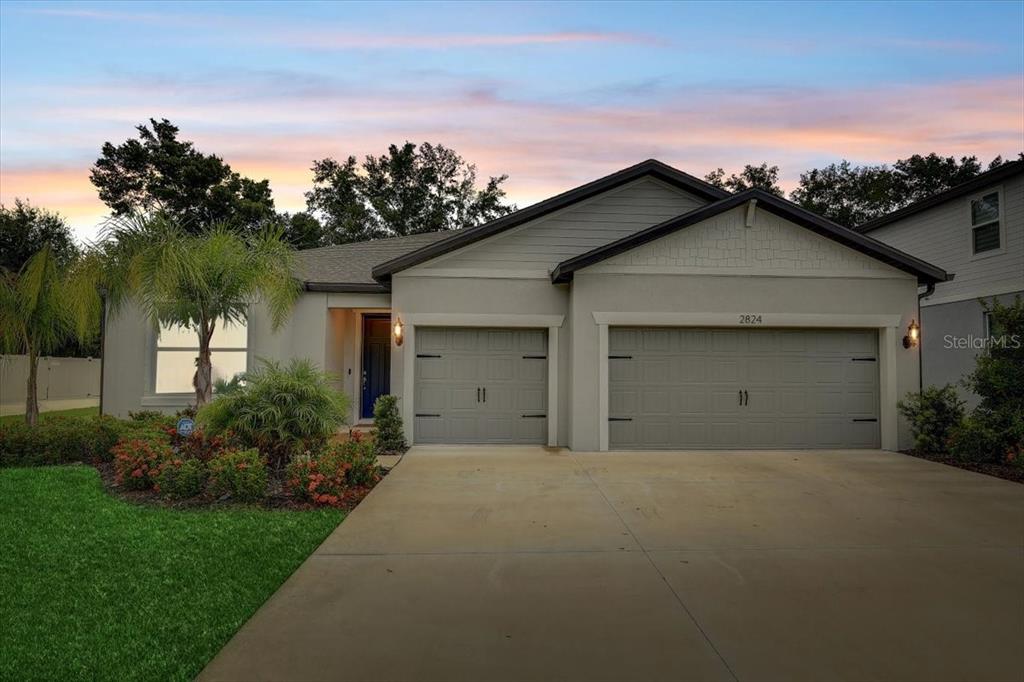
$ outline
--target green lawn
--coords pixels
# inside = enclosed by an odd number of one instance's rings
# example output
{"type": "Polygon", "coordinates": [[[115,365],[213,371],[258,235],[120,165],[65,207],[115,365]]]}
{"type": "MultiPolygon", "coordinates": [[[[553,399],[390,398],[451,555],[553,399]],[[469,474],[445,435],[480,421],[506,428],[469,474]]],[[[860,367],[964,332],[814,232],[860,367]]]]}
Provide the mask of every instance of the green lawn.
{"type": "Polygon", "coordinates": [[[0,679],[190,680],[344,517],[342,511],[275,511],[244,508],[209,511],[182,511],[127,504],[104,493],[97,471],[87,466],[0,469],[0,679]]]}
{"type": "MultiPolygon", "coordinates": [[[[44,421],[50,417],[57,416],[80,417],[89,417],[99,415],[99,408],[95,406],[91,407],[78,408],[40,413],[40,420],[44,421]]],[[[15,414],[11,415],[0,416],[0,423],[16,421],[24,421],[24,414],[15,414]]]]}

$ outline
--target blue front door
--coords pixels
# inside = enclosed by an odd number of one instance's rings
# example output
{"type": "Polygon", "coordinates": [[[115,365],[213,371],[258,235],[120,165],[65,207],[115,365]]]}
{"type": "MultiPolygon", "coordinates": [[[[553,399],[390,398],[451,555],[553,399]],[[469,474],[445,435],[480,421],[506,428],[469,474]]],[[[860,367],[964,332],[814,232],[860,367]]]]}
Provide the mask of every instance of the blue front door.
{"type": "Polygon", "coordinates": [[[364,315],[363,320],[361,406],[360,414],[362,418],[372,418],[375,401],[378,397],[390,393],[390,315],[364,315]]]}

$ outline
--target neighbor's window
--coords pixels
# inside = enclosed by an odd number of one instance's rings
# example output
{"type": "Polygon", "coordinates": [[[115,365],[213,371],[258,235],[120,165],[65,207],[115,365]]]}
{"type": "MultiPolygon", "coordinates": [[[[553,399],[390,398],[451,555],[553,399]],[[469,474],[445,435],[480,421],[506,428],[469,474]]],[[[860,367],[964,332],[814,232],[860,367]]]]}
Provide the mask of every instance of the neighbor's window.
{"type": "MultiPolygon", "coordinates": [[[[182,327],[161,325],[157,342],[156,356],[155,393],[186,393],[194,391],[192,382],[195,371],[195,361],[198,355],[198,336],[196,331],[182,327]]],[[[247,323],[224,324],[217,322],[211,341],[212,380],[222,379],[229,380],[237,374],[246,371],[247,351],[247,323]]]]}
{"type": "Polygon", "coordinates": [[[973,252],[976,254],[1000,248],[999,200],[999,192],[993,192],[971,201],[972,238],[973,252]]]}

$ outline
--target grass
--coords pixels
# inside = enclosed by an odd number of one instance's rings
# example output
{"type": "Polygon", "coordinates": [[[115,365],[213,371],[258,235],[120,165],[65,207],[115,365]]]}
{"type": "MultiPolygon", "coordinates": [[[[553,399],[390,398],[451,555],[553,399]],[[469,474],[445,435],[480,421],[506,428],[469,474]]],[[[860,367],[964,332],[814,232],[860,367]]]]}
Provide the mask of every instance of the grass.
{"type": "MultiPolygon", "coordinates": [[[[99,408],[95,406],[78,408],[62,410],[58,410],[40,413],[40,419],[43,423],[49,418],[54,416],[77,417],[86,417],[97,416],[99,413],[99,408]]],[[[13,414],[11,415],[0,416],[0,423],[20,421],[24,421],[25,417],[24,414],[13,414]]]]}
{"type": "Polygon", "coordinates": [[[189,511],[131,505],[105,493],[97,472],[89,466],[55,467],[0,469],[0,679],[191,680],[241,626],[345,516],[338,510],[284,511],[245,508],[189,511]]]}

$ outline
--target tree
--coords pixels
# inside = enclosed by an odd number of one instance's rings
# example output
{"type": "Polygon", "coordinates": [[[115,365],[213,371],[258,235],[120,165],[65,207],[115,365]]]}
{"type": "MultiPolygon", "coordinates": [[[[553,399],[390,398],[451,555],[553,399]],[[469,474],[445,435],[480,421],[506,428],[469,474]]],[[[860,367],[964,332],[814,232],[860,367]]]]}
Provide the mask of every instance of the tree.
{"type": "Polygon", "coordinates": [[[340,243],[461,228],[481,224],[511,212],[516,207],[504,203],[505,193],[501,186],[508,175],[491,177],[482,189],[476,188],[476,166],[466,162],[455,152],[439,144],[424,143],[418,146],[407,141],[403,146],[390,145],[387,153],[378,157],[367,156],[361,165],[352,155],[342,163],[328,157],[313,163],[314,187],[306,196],[308,210],[322,219],[327,243],[340,243]]]}
{"type": "MultiPolygon", "coordinates": [[[[917,155],[896,161],[893,165],[855,166],[846,160],[818,169],[813,169],[801,174],[798,188],[789,197],[795,202],[842,225],[853,227],[885,215],[902,207],[969,180],[983,171],[977,157],[942,157],[932,153],[925,156],[917,155]]],[[[988,166],[989,170],[1003,164],[1002,157],[997,157],[988,166]]]]}
{"type": "Polygon", "coordinates": [[[163,211],[187,231],[196,234],[212,224],[225,224],[236,229],[256,231],[260,225],[274,217],[274,205],[268,180],[256,181],[241,176],[220,158],[197,151],[192,142],[178,140],[179,129],[166,119],[150,119],[150,126],[137,125],[138,139],[129,139],[117,147],[108,141],[103,145],[101,155],[91,170],[90,180],[97,187],[100,198],[119,217],[163,211]]]}
{"type": "Polygon", "coordinates": [[[324,227],[316,217],[306,212],[298,212],[293,214],[285,213],[279,215],[277,220],[283,229],[284,240],[296,249],[307,249],[322,246],[327,244],[324,227]]]}
{"type": "Polygon", "coordinates": [[[51,353],[63,343],[73,338],[86,339],[98,329],[98,309],[81,304],[79,283],[75,276],[74,266],[64,263],[50,244],[45,244],[38,252],[28,259],[18,273],[7,270],[0,271],[0,344],[5,352],[27,354],[29,363],[25,418],[30,427],[37,424],[39,412],[37,390],[38,360],[41,355],[51,353]]]}
{"type": "Polygon", "coordinates": [[[779,196],[783,196],[783,190],[778,185],[778,179],[779,167],[763,163],[758,166],[747,164],[739,175],[735,173],[726,178],[724,169],[719,168],[705,175],[705,180],[715,186],[733,192],[738,192],[752,188],[757,188],[779,196]]]}
{"type": "Polygon", "coordinates": [[[299,282],[294,278],[294,250],[283,240],[280,227],[271,225],[249,235],[241,235],[223,223],[199,234],[191,234],[170,216],[159,214],[147,219],[127,219],[115,221],[106,228],[104,244],[92,255],[90,268],[94,287],[106,289],[109,308],[114,312],[129,300],[134,301],[154,324],[181,326],[197,333],[199,350],[193,382],[197,407],[206,404],[212,397],[211,342],[216,322],[239,322],[247,319],[249,306],[261,301],[267,306],[274,328],[278,328],[287,318],[300,292],[299,282]]]}
{"type": "Polygon", "coordinates": [[[59,214],[31,206],[28,201],[15,199],[13,208],[0,204],[0,268],[15,273],[19,272],[30,258],[47,246],[59,265],[65,266],[74,260],[78,253],[78,249],[72,237],[71,231],[66,221],[59,214]]]}

